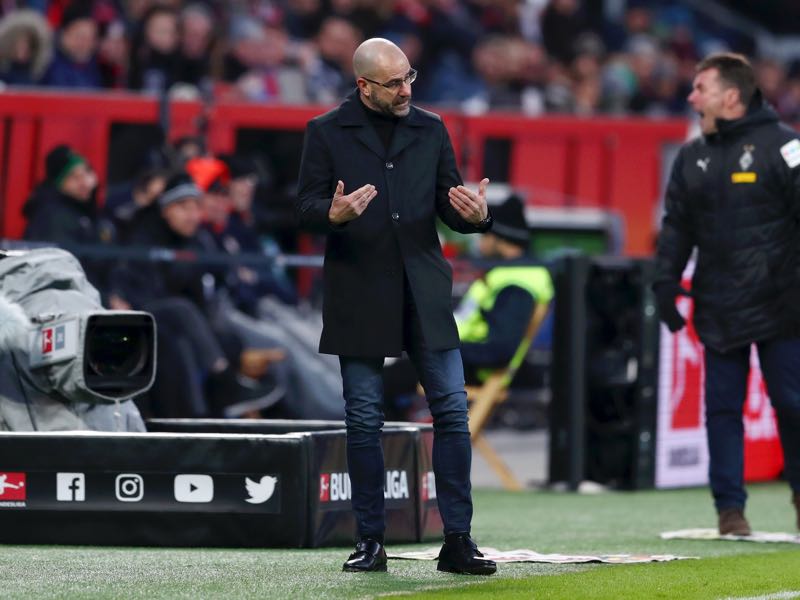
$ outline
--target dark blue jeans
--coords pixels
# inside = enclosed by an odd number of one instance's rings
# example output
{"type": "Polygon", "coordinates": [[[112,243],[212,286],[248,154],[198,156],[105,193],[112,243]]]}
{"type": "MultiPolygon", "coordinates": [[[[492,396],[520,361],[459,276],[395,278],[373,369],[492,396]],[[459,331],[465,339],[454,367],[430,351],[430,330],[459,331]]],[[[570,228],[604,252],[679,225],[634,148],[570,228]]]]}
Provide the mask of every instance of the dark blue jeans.
{"type": "MultiPolygon", "coordinates": [[[[711,488],[717,510],[734,507],[744,507],[747,497],[744,487],[744,430],[742,414],[746,394],[749,365],[750,347],[746,346],[724,353],[705,347],[706,426],[710,456],[709,475],[711,488]]],[[[784,475],[794,492],[800,493],[800,339],[780,339],[757,343],[759,361],[772,405],[776,413],[785,462],[784,475]]]]}
{"type": "MultiPolygon", "coordinates": [[[[471,446],[467,421],[467,404],[461,355],[458,349],[431,351],[426,348],[410,293],[407,287],[404,327],[405,347],[425,390],[434,425],[433,463],[438,505],[443,522],[444,534],[470,532],[472,512],[470,473],[471,469],[471,446]]],[[[384,358],[358,358],[341,356],[340,361],[344,393],[348,464],[352,495],[352,506],[356,516],[359,536],[382,538],[385,527],[384,498],[383,492],[385,477],[380,435],[383,424],[383,388],[382,371],[384,358]]]]}

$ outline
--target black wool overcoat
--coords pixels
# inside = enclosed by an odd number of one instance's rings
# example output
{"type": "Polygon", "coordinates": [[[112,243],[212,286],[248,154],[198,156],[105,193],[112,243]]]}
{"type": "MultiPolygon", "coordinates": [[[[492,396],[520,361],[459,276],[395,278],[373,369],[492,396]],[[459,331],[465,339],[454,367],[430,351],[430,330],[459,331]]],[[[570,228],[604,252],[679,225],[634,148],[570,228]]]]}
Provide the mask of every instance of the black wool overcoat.
{"type": "Polygon", "coordinates": [[[323,326],[319,352],[357,357],[399,356],[403,349],[404,273],[408,278],[426,346],[431,350],[458,348],[459,340],[452,312],[452,271],[441,250],[435,225],[437,214],[450,229],[466,233],[483,231],[463,219],[449,203],[448,188],[462,183],[447,130],[439,116],[413,106],[407,116],[398,120],[388,152],[370,122],[356,90],[337,108],[308,122],[299,175],[297,210],[300,226],[327,235],[324,267],[323,326]],[[344,181],[345,195],[368,183],[375,186],[378,194],[360,216],[338,227],[330,224],[328,213],[338,180],[344,181]]]}

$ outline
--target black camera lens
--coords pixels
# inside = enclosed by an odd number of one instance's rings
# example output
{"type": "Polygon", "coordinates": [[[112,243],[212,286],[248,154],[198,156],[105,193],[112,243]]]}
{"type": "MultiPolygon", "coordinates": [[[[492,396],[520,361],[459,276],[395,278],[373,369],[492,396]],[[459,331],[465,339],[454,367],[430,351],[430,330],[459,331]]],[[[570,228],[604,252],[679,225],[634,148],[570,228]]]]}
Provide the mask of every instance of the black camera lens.
{"type": "Polygon", "coordinates": [[[108,377],[128,377],[140,374],[146,365],[148,352],[147,333],[141,327],[121,325],[110,325],[94,327],[87,337],[86,362],[93,375],[108,377]]]}
{"type": "Polygon", "coordinates": [[[152,316],[146,313],[118,312],[107,314],[97,314],[89,317],[85,336],[84,355],[84,376],[87,388],[108,397],[127,397],[147,389],[152,382],[155,370],[156,359],[155,352],[155,326],[152,316]]]}

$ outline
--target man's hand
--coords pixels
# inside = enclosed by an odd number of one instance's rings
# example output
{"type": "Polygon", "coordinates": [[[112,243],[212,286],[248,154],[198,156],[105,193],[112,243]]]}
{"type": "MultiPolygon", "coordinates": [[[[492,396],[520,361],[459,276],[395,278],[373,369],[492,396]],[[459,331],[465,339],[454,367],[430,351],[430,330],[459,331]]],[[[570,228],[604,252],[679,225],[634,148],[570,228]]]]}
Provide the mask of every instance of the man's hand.
{"type": "Polygon", "coordinates": [[[654,291],[656,295],[656,302],[660,318],[667,326],[669,330],[673,333],[677,332],[685,326],[686,322],[684,318],[677,309],[676,304],[676,300],[679,295],[691,296],[691,294],[676,282],[662,282],[654,285],[654,291]]]}
{"type": "Polygon", "coordinates": [[[449,188],[449,199],[451,204],[464,220],[474,225],[487,218],[488,214],[488,209],[486,199],[486,188],[490,180],[485,178],[480,181],[477,194],[462,185],[449,188]]]}
{"type": "Polygon", "coordinates": [[[365,185],[349,194],[344,195],[344,183],[339,179],[328,214],[329,219],[332,224],[339,225],[354,219],[362,214],[370,202],[377,194],[375,186],[370,184],[365,185]]]}

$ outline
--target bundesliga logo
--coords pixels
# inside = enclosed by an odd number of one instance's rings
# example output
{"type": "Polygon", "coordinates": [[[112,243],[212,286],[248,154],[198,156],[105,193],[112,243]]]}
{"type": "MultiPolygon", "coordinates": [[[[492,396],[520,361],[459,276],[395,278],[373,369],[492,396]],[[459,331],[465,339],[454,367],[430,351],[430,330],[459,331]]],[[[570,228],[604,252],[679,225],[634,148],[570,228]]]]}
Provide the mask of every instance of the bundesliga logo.
{"type": "Polygon", "coordinates": [[[384,499],[405,499],[409,498],[409,493],[407,476],[406,471],[391,470],[386,472],[386,481],[384,491],[384,499]]]}
{"type": "MultiPolygon", "coordinates": [[[[320,487],[319,498],[321,503],[351,500],[351,483],[348,473],[322,473],[320,477],[320,487]]],[[[390,470],[385,473],[384,499],[409,499],[408,477],[406,471],[390,470]]],[[[435,498],[435,489],[433,494],[435,498]]]]}
{"type": "Polygon", "coordinates": [[[0,506],[11,507],[26,507],[26,501],[27,489],[26,482],[26,474],[18,472],[0,472],[0,506]]]}
{"type": "Polygon", "coordinates": [[[351,496],[350,478],[347,473],[320,474],[320,501],[325,502],[349,500],[351,496]]]}
{"type": "Polygon", "coordinates": [[[436,490],[434,473],[432,471],[428,471],[423,473],[421,481],[421,495],[422,501],[434,500],[437,497],[436,490]]]}

